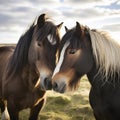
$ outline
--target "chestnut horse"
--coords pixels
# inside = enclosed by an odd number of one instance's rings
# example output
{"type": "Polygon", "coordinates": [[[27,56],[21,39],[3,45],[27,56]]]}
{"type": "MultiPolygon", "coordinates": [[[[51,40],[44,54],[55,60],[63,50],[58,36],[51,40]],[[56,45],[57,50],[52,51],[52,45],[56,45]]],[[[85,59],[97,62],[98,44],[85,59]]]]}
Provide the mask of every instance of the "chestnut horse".
{"type": "Polygon", "coordinates": [[[5,108],[4,102],[2,101],[7,100],[7,107],[10,117],[11,120],[18,120],[19,118],[19,111],[24,110],[22,109],[30,108],[30,113],[29,120],[37,120],[38,116],[39,113],[44,103],[45,99],[44,94],[45,96],[45,90],[50,89],[52,88],[51,79],[52,74],[55,67],[56,59],[56,53],[60,40],[59,33],[59,29],[62,24],[58,25],[55,25],[45,17],[45,14],[43,14],[39,16],[36,25],[34,22],[31,26],[20,38],[16,47],[10,46],[8,46],[0,47],[0,103],[1,111],[3,112],[5,108]],[[44,87],[44,82],[46,83],[44,87]]]}
{"type": "Polygon", "coordinates": [[[93,110],[94,114],[96,120],[120,120],[120,44],[119,44],[109,36],[108,35],[105,31],[91,30],[90,28],[81,25],[77,22],[75,27],[72,29],[68,30],[62,39],[59,52],[59,61],[57,65],[53,74],[53,78],[52,82],[53,86],[53,89],[58,92],[63,93],[68,90],[73,90],[78,87],[79,82],[81,77],[86,74],[91,85],[91,88],[89,96],[90,104],[93,110]]]}

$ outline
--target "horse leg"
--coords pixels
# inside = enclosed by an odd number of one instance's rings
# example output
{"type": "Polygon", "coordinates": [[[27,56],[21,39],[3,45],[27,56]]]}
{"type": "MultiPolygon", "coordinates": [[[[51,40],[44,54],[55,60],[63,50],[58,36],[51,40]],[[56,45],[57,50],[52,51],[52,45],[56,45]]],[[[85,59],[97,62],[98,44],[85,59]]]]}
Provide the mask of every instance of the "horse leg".
{"type": "Polygon", "coordinates": [[[45,99],[42,99],[37,105],[32,108],[31,109],[30,113],[29,120],[37,120],[39,112],[40,112],[45,102],[45,99]]]}
{"type": "Polygon", "coordinates": [[[2,99],[2,107],[1,112],[2,110],[1,120],[10,120],[10,118],[7,107],[7,101],[5,100],[3,101],[2,99]]]}
{"type": "Polygon", "coordinates": [[[10,116],[10,120],[19,120],[19,112],[16,108],[14,104],[11,104],[11,102],[8,102],[7,107],[8,107],[8,111],[10,116]]]}
{"type": "Polygon", "coordinates": [[[4,112],[5,108],[4,101],[0,99],[0,104],[1,112],[4,112]]]}
{"type": "Polygon", "coordinates": [[[10,116],[10,120],[19,120],[19,115],[18,111],[17,111],[12,108],[8,108],[8,111],[10,116]]]}

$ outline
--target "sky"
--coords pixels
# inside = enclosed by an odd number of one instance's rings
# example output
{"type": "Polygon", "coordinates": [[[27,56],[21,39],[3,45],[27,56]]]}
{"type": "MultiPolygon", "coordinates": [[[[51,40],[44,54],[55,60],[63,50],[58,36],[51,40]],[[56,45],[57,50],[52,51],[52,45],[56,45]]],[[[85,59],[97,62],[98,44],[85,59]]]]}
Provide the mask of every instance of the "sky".
{"type": "Polygon", "coordinates": [[[87,25],[90,29],[99,29],[103,30],[108,31],[112,38],[115,38],[115,40],[120,41],[120,0],[0,0],[0,43],[17,43],[20,37],[29,27],[38,16],[43,13],[46,13],[56,25],[60,23],[60,22],[64,22],[63,26],[61,30],[61,36],[63,36],[65,32],[64,31],[64,26],[66,26],[70,29],[76,25],[76,21],[83,25],[87,25]]]}

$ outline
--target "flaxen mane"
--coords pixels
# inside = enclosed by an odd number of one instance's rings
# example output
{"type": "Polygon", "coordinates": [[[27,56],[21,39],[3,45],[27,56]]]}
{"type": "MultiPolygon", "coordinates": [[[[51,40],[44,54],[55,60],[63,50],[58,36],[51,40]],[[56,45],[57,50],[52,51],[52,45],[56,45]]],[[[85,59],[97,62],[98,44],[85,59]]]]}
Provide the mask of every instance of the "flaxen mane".
{"type": "Polygon", "coordinates": [[[99,72],[97,73],[101,73],[102,71],[103,77],[107,78],[107,77],[115,75],[117,72],[119,75],[120,71],[120,45],[107,34],[106,32],[94,30],[89,30],[89,32],[91,39],[92,46],[94,58],[95,58],[96,65],[99,66],[99,72]]]}

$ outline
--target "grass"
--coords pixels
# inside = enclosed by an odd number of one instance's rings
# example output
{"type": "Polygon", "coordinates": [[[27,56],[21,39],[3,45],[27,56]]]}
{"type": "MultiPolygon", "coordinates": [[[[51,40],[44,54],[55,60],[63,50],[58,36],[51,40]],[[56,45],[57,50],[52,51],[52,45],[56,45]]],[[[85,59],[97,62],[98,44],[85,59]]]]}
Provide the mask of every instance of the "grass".
{"type": "Polygon", "coordinates": [[[90,86],[85,76],[81,81],[79,89],[74,92],[69,93],[65,94],[61,94],[53,92],[48,92],[47,95],[47,101],[45,106],[40,114],[41,118],[41,120],[95,120],[93,116],[92,110],[89,104],[88,96],[90,88],[90,86]]]}
{"type": "MultiPolygon", "coordinates": [[[[42,111],[39,115],[39,116],[38,120],[95,120],[93,115],[92,110],[89,104],[88,93],[89,95],[90,86],[89,82],[88,82],[86,77],[83,77],[83,79],[81,81],[79,89],[74,92],[72,92],[64,94],[60,94],[53,91],[48,91],[46,95],[47,97],[46,103],[42,111]]],[[[20,113],[20,120],[27,120],[28,112],[29,114],[28,110],[25,110],[20,113]]]]}
{"type": "Polygon", "coordinates": [[[7,44],[0,44],[0,47],[5,46],[16,46],[16,44],[12,43],[14,44],[9,44],[5,43],[7,44]]]}

